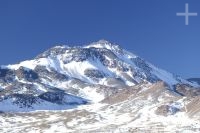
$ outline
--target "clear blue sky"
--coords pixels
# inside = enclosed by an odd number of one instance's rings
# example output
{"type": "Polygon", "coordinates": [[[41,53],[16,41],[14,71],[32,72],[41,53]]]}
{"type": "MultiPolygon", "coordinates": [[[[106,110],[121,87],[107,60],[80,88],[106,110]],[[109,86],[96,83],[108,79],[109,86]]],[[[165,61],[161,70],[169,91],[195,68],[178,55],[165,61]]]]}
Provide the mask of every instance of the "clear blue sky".
{"type": "Polygon", "coordinates": [[[101,39],[105,39],[111,42],[121,44],[122,47],[138,55],[159,67],[182,76],[185,77],[200,77],[200,1],[198,0],[0,0],[0,64],[11,64],[20,61],[33,58],[38,54],[51,47],[57,44],[78,44],[82,45],[90,42],[97,41],[101,39]],[[199,13],[199,17],[190,17],[189,26],[185,26],[185,17],[176,17],[176,12],[184,12],[185,8],[185,3],[189,3],[189,11],[199,13]]]}

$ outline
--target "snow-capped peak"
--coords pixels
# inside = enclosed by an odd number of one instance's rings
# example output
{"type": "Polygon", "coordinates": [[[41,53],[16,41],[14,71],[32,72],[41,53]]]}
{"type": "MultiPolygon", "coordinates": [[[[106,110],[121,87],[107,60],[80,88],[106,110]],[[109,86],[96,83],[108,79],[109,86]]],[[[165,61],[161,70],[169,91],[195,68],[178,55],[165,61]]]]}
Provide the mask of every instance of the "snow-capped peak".
{"type": "Polygon", "coordinates": [[[87,48],[96,48],[105,49],[118,52],[123,51],[123,50],[119,45],[115,44],[112,43],[106,40],[100,40],[96,42],[94,42],[84,47],[87,48]]]}
{"type": "Polygon", "coordinates": [[[125,50],[118,45],[116,44],[114,44],[106,40],[102,40],[104,39],[100,40],[96,42],[94,42],[86,46],[83,47],[86,48],[94,48],[105,49],[110,50],[116,54],[123,55],[127,57],[128,58],[136,58],[137,56],[132,53],[125,50]]]}
{"type": "Polygon", "coordinates": [[[21,66],[26,67],[33,70],[38,66],[42,66],[46,67],[46,69],[50,70],[54,70],[69,77],[81,80],[81,81],[92,84],[97,84],[111,86],[116,86],[120,85],[121,86],[126,85],[130,86],[135,85],[144,81],[149,81],[147,82],[153,83],[159,81],[163,81],[172,86],[178,83],[193,84],[183,79],[178,78],[172,74],[156,67],[137,56],[123,49],[118,45],[113,44],[105,40],[100,40],[100,41],[92,43],[86,46],[81,47],[81,46],[76,47],[62,46],[56,46],[46,51],[33,60],[25,61],[15,65],[8,65],[7,68],[17,70],[21,66]]]}
{"type": "Polygon", "coordinates": [[[85,46],[85,48],[92,48],[90,47],[99,48],[103,48],[111,50],[114,49],[112,48],[117,46],[115,45],[114,45],[108,41],[106,40],[99,40],[99,41],[91,43],[90,45],[85,46]]]}

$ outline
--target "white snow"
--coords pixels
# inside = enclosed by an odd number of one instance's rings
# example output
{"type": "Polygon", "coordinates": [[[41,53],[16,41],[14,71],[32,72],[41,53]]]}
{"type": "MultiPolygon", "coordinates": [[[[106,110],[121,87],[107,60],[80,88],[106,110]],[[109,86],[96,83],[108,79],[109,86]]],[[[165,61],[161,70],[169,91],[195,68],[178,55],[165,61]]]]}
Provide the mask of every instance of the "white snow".
{"type": "Polygon", "coordinates": [[[106,97],[102,94],[98,93],[96,89],[95,88],[87,87],[81,90],[82,92],[82,94],[83,92],[85,96],[83,96],[87,99],[91,100],[91,102],[96,103],[97,103],[104,99],[106,97]]]}

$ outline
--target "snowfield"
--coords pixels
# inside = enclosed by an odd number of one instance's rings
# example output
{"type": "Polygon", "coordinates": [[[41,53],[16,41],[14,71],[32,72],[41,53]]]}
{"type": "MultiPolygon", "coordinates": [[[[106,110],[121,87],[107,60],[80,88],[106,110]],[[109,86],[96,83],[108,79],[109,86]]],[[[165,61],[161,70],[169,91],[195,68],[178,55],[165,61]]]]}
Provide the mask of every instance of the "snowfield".
{"type": "Polygon", "coordinates": [[[67,132],[71,133],[84,132],[82,133],[109,132],[107,133],[113,132],[120,133],[125,132],[151,132],[155,133],[160,132],[198,132],[200,129],[200,117],[197,116],[193,117],[188,116],[188,114],[182,106],[181,103],[188,103],[187,99],[179,97],[169,95],[170,92],[163,89],[158,90],[162,91],[162,95],[159,95],[156,99],[150,91],[146,89],[138,93],[137,92],[138,97],[135,96],[135,94],[127,94],[129,95],[124,101],[115,103],[109,103],[112,99],[103,102],[95,103],[95,102],[89,105],[85,105],[79,106],[77,108],[59,111],[37,111],[26,113],[0,113],[0,130],[2,133],[31,132],[38,133],[45,132],[47,133],[52,132],[67,133],[67,132]],[[161,105],[169,104],[172,100],[177,102],[171,103],[172,107],[176,105],[181,110],[174,114],[168,114],[165,116],[155,114],[156,109],[161,105]]]}

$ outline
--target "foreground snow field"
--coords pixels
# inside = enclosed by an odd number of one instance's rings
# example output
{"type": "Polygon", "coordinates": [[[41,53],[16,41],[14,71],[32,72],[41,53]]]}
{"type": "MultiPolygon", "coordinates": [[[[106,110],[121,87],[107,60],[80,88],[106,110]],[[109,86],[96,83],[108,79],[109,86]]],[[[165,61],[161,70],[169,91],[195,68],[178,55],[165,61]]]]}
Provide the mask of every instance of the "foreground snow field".
{"type": "Polygon", "coordinates": [[[200,119],[199,114],[191,114],[196,110],[184,108],[184,103],[188,105],[190,101],[186,98],[178,97],[175,95],[171,95],[169,91],[165,89],[162,83],[158,83],[154,85],[147,85],[151,88],[132,94],[127,92],[121,92],[117,95],[117,99],[121,97],[120,102],[116,100],[115,101],[116,97],[114,96],[99,103],[94,103],[92,104],[79,106],[79,108],[60,111],[37,111],[26,113],[4,113],[0,114],[0,130],[2,133],[7,132],[11,133],[22,132],[38,133],[43,132],[49,133],[62,132],[60,133],[72,132],[76,133],[81,132],[86,133],[91,132],[114,132],[118,133],[127,132],[198,132],[200,129],[200,119]],[[158,107],[163,105],[169,105],[172,109],[168,112],[162,111],[160,112],[164,114],[156,114],[158,107]],[[173,110],[174,107],[180,110],[173,110]],[[157,91],[153,93],[152,91],[157,91]]]}

